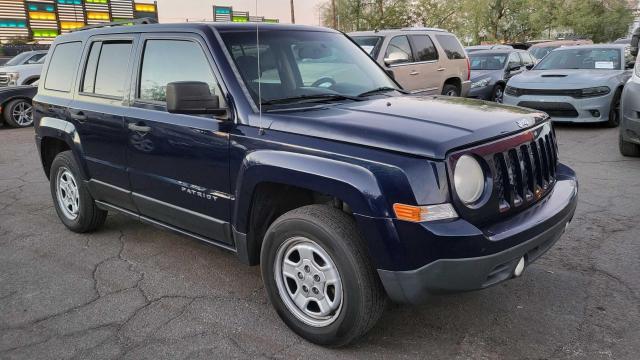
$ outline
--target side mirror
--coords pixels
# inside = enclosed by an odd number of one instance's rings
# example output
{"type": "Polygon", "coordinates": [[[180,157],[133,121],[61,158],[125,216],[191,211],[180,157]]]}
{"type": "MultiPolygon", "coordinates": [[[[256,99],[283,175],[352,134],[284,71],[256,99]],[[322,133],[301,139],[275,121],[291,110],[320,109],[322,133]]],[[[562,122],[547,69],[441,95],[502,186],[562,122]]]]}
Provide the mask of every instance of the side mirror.
{"type": "Polygon", "coordinates": [[[637,57],[638,55],[638,51],[640,39],[640,28],[637,28],[634,32],[631,39],[630,49],[630,53],[633,57],[637,57]]]}
{"type": "Polygon", "coordinates": [[[211,94],[208,83],[193,81],[185,81],[181,82],[172,82],[167,85],[166,94],[167,111],[170,113],[185,114],[201,114],[222,115],[226,114],[226,109],[220,108],[218,96],[211,94]]]}
{"type": "Polygon", "coordinates": [[[530,65],[526,65],[526,69],[529,70],[534,69],[532,68],[536,65],[534,64],[528,64],[530,65]]]}
{"type": "Polygon", "coordinates": [[[384,63],[388,66],[394,65],[395,64],[404,63],[409,61],[409,57],[406,53],[400,52],[392,52],[388,57],[384,59],[384,63]]]}
{"type": "Polygon", "coordinates": [[[635,67],[636,62],[634,61],[630,61],[626,63],[626,68],[627,70],[632,69],[636,68],[635,67]]]}
{"type": "Polygon", "coordinates": [[[516,71],[520,70],[522,66],[518,64],[509,64],[508,70],[510,71],[508,72],[516,71]]]}

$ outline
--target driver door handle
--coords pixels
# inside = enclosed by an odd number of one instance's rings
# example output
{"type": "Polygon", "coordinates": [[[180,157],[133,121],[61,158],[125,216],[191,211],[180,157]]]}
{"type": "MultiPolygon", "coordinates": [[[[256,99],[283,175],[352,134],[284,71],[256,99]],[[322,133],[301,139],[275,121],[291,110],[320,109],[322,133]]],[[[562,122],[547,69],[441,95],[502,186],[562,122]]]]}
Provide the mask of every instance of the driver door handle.
{"type": "Polygon", "coordinates": [[[440,71],[444,71],[447,69],[445,68],[438,68],[437,71],[442,72],[440,71]]]}
{"type": "Polygon", "coordinates": [[[151,129],[149,126],[134,124],[136,123],[129,123],[127,126],[129,127],[127,128],[133,131],[142,133],[146,133],[151,131],[151,129]]]}
{"type": "Polygon", "coordinates": [[[408,74],[414,76],[416,75],[418,75],[421,73],[415,70],[414,70],[410,73],[408,74]]]}
{"type": "Polygon", "coordinates": [[[75,112],[73,111],[70,112],[70,117],[75,120],[76,120],[81,123],[86,121],[87,120],[87,116],[84,112],[80,111],[75,112]]]}

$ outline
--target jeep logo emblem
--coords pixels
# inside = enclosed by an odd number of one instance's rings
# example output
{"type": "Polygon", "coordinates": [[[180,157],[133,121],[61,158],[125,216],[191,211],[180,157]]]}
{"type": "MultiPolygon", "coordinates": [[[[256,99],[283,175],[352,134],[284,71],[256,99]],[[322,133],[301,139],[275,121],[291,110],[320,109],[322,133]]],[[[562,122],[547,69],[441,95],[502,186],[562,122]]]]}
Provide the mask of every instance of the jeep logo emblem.
{"type": "Polygon", "coordinates": [[[530,124],[529,120],[527,119],[523,119],[516,121],[516,123],[519,128],[525,128],[529,126],[530,124]]]}

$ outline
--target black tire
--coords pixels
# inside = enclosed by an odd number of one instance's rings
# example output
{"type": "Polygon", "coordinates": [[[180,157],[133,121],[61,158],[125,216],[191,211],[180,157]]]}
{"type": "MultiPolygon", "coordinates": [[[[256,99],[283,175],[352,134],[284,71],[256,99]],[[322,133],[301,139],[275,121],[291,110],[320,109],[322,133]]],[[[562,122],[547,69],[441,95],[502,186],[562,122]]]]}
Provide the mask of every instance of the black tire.
{"type": "Polygon", "coordinates": [[[634,157],[640,157],[640,145],[633,143],[625,141],[621,133],[619,136],[619,148],[620,152],[623,156],[634,157]]]}
{"type": "Polygon", "coordinates": [[[491,101],[493,101],[497,103],[502,103],[503,101],[504,89],[505,89],[504,85],[500,84],[496,84],[493,89],[491,97],[491,101]]]}
{"type": "Polygon", "coordinates": [[[366,246],[358,231],[354,220],[344,212],[326,205],[310,205],[290,211],[275,220],[266,233],[261,251],[261,267],[264,284],[271,303],[283,321],[296,333],[307,340],[320,345],[337,347],[346,345],[363,335],[376,324],[383,312],[387,299],[380,281],[369,259],[366,246]],[[312,326],[302,321],[288,308],[280,294],[276,278],[275,267],[280,247],[291,238],[302,237],[310,239],[322,248],[336,265],[340,276],[342,287],[342,301],[340,309],[335,313],[333,322],[325,326],[312,326]]]}
{"type": "Polygon", "coordinates": [[[82,180],[78,166],[71,151],[63,151],[56,156],[52,163],[50,174],[50,187],[55,209],[60,219],[64,225],[72,231],[79,233],[83,233],[93,231],[103,225],[107,216],[107,211],[102,210],[97,207],[85,184],[82,180]],[[66,211],[62,208],[61,201],[59,201],[58,182],[59,173],[67,171],[71,174],[76,185],[79,202],[76,218],[72,218],[68,216],[66,211]]]}
{"type": "Polygon", "coordinates": [[[608,119],[604,124],[605,127],[613,128],[619,126],[620,122],[621,111],[620,107],[622,91],[621,89],[617,89],[612,99],[608,119]]]}
{"type": "Polygon", "coordinates": [[[446,84],[443,86],[442,95],[453,96],[457,97],[460,96],[460,91],[458,87],[452,84],[446,84]]]}
{"type": "Polygon", "coordinates": [[[7,125],[11,127],[18,128],[32,126],[33,124],[33,108],[31,102],[27,100],[23,99],[16,99],[11,101],[4,107],[3,112],[3,117],[7,125]],[[24,113],[24,117],[16,113],[24,113]]]}

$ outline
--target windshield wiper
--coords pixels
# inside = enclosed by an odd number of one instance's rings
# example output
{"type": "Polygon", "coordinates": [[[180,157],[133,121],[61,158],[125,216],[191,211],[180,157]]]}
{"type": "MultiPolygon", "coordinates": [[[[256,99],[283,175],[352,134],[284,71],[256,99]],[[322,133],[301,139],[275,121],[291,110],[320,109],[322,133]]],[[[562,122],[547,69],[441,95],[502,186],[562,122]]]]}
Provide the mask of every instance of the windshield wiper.
{"type": "Polygon", "coordinates": [[[406,91],[391,87],[380,87],[362,93],[357,96],[360,97],[364,97],[386,92],[393,91],[397,91],[403,93],[408,93],[406,91]]]}
{"type": "Polygon", "coordinates": [[[316,94],[314,95],[303,95],[284,98],[270,100],[262,102],[262,105],[292,104],[308,102],[315,102],[338,101],[345,100],[362,101],[362,99],[353,96],[337,94],[316,94]]]}

